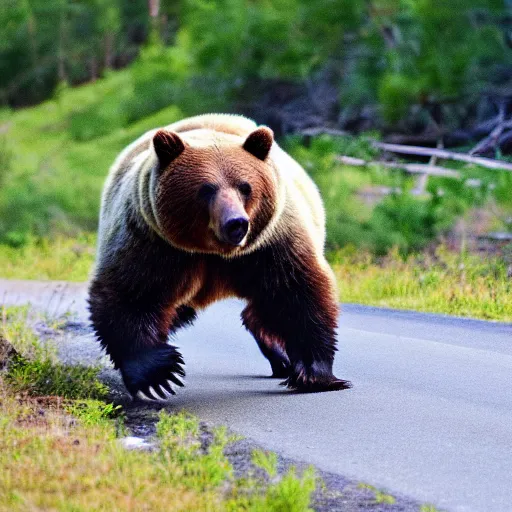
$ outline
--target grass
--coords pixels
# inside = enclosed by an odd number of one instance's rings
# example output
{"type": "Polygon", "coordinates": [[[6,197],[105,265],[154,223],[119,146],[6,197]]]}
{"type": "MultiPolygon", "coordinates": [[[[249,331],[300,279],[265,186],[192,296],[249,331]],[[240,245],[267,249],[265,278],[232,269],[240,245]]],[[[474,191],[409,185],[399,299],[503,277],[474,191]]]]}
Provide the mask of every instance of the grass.
{"type": "MultiPolygon", "coordinates": [[[[180,110],[173,105],[128,125],[113,125],[90,139],[77,136],[75,125],[80,113],[80,125],[86,127],[97,120],[97,112],[115,120],[116,114],[111,103],[130,87],[130,70],[123,70],[95,83],[72,89],[63,89],[56,98],[36,106],[0,116],[1,135],[0,148],[4,156],[0,164],[0,236],[12,245],[24,243],[30,234],[45,235],[52,233],[70,234],[74,235],[81,230],[91,231],[96,228],[101,190],[109,168],[120,150],[147,130],[170,123],[182,117],[180,110]],[[97,110],[87,115],[87,109],[93,105],[97,110]]],[[[106,121],[99,121],[100,125],[105,127],[106,121]]]]}
{"type": "MultiPolygon", "coordinates": [[[[152,452],[127,451],[119,441],[119,436],[126,433],[121,408],[105,401],[107,391],[97,378],[97,369],[63,366],[53,359],[52,352],[40,343],[27,322],[28,312],[21,307],[3,310],[2,335],[11,342],[19,354],[0,376],[0,512],[34,510],[78,511],[103,510],[202,511],[307,512],[316,483],[316,476],[311,468],[298,475],[293,468],[282,476],[276,475],[276,455],[268,455],[267,470],[263,476],[254,471],[241,478],[235,477],[233,467],[224,453],[226,446],[235,439],[223,428],[214,429],[207,445],[203,442],[199,419],[183,412],[175,414],[160,412],[156,426],[155,448],[152,452]],[[19,365],[31,370],[20,373],[19,365]],[[45,375],[43,383],[39,374],[45,375]]],[[[255,461],[262,461],[265,455],[255,455],[255,461]]]]}
{"type": "Polygon", "coordinates": [[[424,254],[408,256],[405,260],[396,251],[383,258],[378,258],[352,250],[339,251],[331,255],[331,262],[338,280],[341,299],[345,302],[400,309],[404,309],[499,321],[512,321],[512,282],[508,274],[510,270],[504,258],[451,253],[441,245],[433,255],[424,254]]]}
{"type": "Polygon", "coordinates": [[[20,247],[13,247],[7,244],[0,244],[0,277],[15,279],[32,279],[78,281],[86,281],[93,265],[95,254],[96,236],[92,234],[83,234],[74,238],[59,236],[51,238],[41,238],[31,237],[20,247]]]}
{"type": "Polygon", "coordinates": [[[374,497],[374,503],[376,504],[389,505],[393,505],[396,501],[395,497],[371,485],[364,483],[360,483],[357,488],[361,489],[366,490],[372,493],[374,497]]]}
{"type": "Polygon", "coordinates": [[[55,347],[49,342],[42,344],[31,327],[29,321],[29,310],[25,307],[18,307],[8,308],[2,307],[2,322],[0,326],[0,334],[11,343],[17,353],[9,365],[9,370],[4,378],[13,391],[26,393],[32,396],[56,395],[65,399],[105,399],[108,394],[108,388],[97,378],[101,368],[92,366],[88,367],[63,364],[57,360],[55,347]]]}
{"type": "Polygon", "coordinates": [[[82,234],[75,238],[59,236],[51,238],[40,238],[30,237],[25,244],[20,247],[13,247],[7,244],[0,244],[0,276],[5,278],[51,280],[86,281],[94,263],[96,236],[91,234],[82,234]]]}

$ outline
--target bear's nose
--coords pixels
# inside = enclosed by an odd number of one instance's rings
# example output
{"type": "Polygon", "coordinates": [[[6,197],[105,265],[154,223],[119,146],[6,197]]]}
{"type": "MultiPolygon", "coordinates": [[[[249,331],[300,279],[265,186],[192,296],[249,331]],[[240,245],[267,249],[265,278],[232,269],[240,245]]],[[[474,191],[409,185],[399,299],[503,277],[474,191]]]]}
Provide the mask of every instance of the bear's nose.
{"type": "Polygon", "coordinates": [[[238,217],[229,219],[225,222],[222,228],[223,236],[226,242],[234,245],[238,245],[243,239],[247,233],[249,225],[248,219],[241,217],[238,217]]]}

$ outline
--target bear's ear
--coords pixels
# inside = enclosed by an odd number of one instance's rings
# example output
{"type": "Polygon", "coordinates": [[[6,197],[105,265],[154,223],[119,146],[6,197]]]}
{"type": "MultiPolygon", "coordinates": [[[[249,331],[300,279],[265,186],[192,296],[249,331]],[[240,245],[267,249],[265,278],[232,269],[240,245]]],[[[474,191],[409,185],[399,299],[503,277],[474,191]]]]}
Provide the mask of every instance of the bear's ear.
{"type": "Polygon", "coordinates": [[[263,161],[266,159],[271,149],[273,143],[274,137],[273,131],[269,127],[262,126],[250,133],[244,143],[243,148],[254,156],[263,161]]]}
{"type": "Polygon", "coordinates": [[[165,168],[183,152],[185,148],[185,144],[177,134],[173,132],[163,130],[159,130],[153,137],[153,145],[160,164],[161,168],[165,168]]]}

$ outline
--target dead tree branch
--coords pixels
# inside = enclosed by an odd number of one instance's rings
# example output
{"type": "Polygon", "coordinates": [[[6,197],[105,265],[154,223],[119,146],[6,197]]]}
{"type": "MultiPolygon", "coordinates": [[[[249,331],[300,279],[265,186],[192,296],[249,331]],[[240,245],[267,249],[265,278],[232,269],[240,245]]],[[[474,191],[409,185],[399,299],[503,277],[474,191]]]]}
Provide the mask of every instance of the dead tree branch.
{"type": "Polygon", "coordinates": [[[477,165],[491,169],[498,170],[504,170],[512,172],[512,164],[497,160],[481,157],[475,157],[467,154],[450,151],[442,149],[431,148],[415,146],[410,146],[395,144],[391,144],[374,141],[372,145],[376,148],[394,153],[421,156],[435,156],[442,159],[460,161],[477,165]]]}
{"type": "Polygon", "coordinates": [[[367,161],[362,159],[345,156],[340,156],[335,159],[341,163],[354,166],[368,166],[375,165],[390,168],[403,170],[408,173],[413,174],[436,176],[451,178],[456,179],[460,179],[462,175],[458,171],[439,166],[428,164],[411,164],[396,162],[374,161],[367,161]]]}

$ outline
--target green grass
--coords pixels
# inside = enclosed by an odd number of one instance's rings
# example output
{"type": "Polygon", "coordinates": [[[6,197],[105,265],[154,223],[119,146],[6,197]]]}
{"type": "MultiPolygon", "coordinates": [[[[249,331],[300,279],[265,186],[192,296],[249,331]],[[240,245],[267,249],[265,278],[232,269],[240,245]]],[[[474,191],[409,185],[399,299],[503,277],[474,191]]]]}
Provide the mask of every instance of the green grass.
{"type": "Polygon", "coordinates": [[[364,483],[360,483],[358,486],[359,489],[363,489],[373,493],[374,497],[374,504],[392,505],[396,502],[396,498],[393,496],[371,485],[364,483]]]}
{"type": "Polygon", "coordinates": [[[28,308],[23,307],[6,308],[2,307],[2,322],[0,326],[0,334],[11,343],[17,353],[9,365],[9,370],[4,378],[14,392],[22,392],[32,396],[49,395],[55,395],[67,399],[105,399],[108,394],[108,389],[98,378],[100,367],[88,366],[69,365],[59,362],[56,356],[56,347],[49,342],[42,344],[30,325],[28,308]]]}
{"type": "Polygon", "coordinates": [[[100,113],[104,118],[116,118],[115,105],[131,87],[130,70],[122,70],[92,84],[72,89],[63,89],[55,99],[31,108],[3,114],[1,121],[0,147],[4,156],[0,162],[0,235],[12,245],[24,243],[30,234],[45,235],[52,233],[75,234],[80,231],[91,231],[96,228],[101,190],[109,168],[119,151],[145,131],[180,119],[183,115],[177,107],[169,106],[132,124],[118,123],[109,123],[107,119],[97,119],[100,113]],[[85,129],[96,122],[105,129],[86,137],[77,135],[77,125],[85,129]]]}
{"type": "MultiPolygon", "coordinates": [[[[52,350],[39,342],[29,323],[29,311],[25,308],[3,308],[1,335],[10,341],[19,353],[0,376],[0,512],[34,510],[79,511],[104,510],[202,511],[307,512],[317,480],[313,470],[308,468],[299,476],[293,467],[280,477],[275,470],[276,456],[268,454],[268,471],[263,476],[253,471],[241,478],[235,477],[232,465],[223,452],[228,444],[237,440],[223,428],[215,428],[208,446],[203,446],[199,419],[184,412],[171,414],[161,411],[156,426],[156,448],[151,452],[127,451],[120,443],[118,437],[126,434],[121,407],[105,401],[107,389],[97,378],[98,369],[62,365],[54,358],[52,350]]],[[[254,456],[256,461],[264,460],[262,454],[254,456]]]]}
{"type": "Polygon", "coordinates": [[[0,276],[6,278],[48,280],[86,281],[94,263],[96,236],[92,234],[83,234],[73,238],[58,236],[51,239],[30,237],[22,246],[16,247],[6,244],[0,244],[0,276]]]}
{"type": "Polygon", "coordinates": [[[396,251],[383,258],[378,258],[352,250],[339,251],[330,257],[339,284],[341,301],[400,309],[405,309],[500,321],[512,321],[512,282],[509,276],[509,267],[504,258],[487,256],[483,257],[477,255],[453,253],[440,246],[434,255],[423,254],[410,256],[404,260],[396,251]]]}

